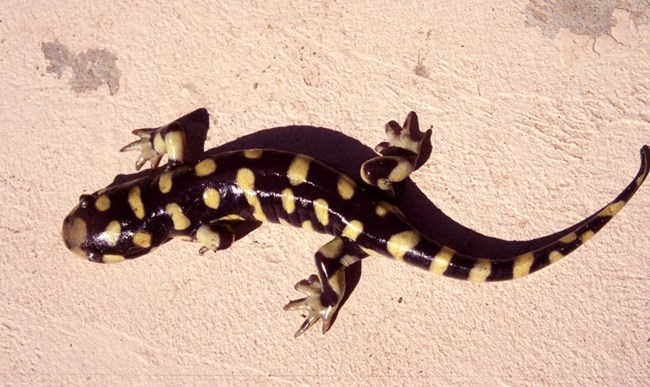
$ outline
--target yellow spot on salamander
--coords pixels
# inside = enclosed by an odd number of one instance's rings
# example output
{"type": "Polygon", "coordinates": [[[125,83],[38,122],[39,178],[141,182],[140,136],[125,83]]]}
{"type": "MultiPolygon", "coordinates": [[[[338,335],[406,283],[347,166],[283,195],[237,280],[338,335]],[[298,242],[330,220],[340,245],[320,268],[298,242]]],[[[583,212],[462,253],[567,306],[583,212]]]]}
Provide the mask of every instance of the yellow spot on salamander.
{"type": "Polygon", "coordinates": [[[287,172],[287,176],[291,185],[296,186],[305,182],[308,174],[311,158],[307,157],[303,155],[296,155],[291,164],[287,172]]]}
{"type": "Polygon", "coordinates": [[[152,236],[149,232],[143,231],[139,231],[134,234],[133,239],[133,244],[135,245],[143,248],[147,248],[151,247],[151,244],[152,236]]]}
{"type": "Polygon", "coordinates": [[[592,238],[595,234],[596,233],[590,230],[582,234],[580,238],[582,243],[584,244],[585,243],[592,238]]]}
{"type": "Polygon", "coordinates": [[[244,150],[244,157],[250,159],[258,159],[262,156],[263,152],[261,149],[247,149],[249,150],[244,150]]]}
{"type": "Polygon", "coordinates": [[[74,219],[66,218],[62,230],[62,237],[67,247],[76,254],[82,257],[87,258],[86,254],[78,247],[87,239],[87,224],[83,219],[75,217],[74,219]]]}
{"type": "Polygon", "coordinates": [[[285,188],[283,191],[282,189],[281,198],[283,208],[287,213],[288,214],[292,214],[295,210],[295,197],[292,190],[289,188],[285,188]]]}
{"type": "Polygon", "coordinates": [[[181,207],[176,203],[170,203],[166,205],[165,210],[170,216],[172,220],[173,224],[175,230],[184,230],[188,228],[191,223],[189,219],[183,212],[181,207]]]}
{"type": "Polygon", "coordinates": [[[100,238],[109,246],[115,246],[119,239],[121,231],[121,226],[119,221],[114,220],[109,223],[106,228],[104,232],[100,234],[100,238]]]}
{"type": "Polygon", "coordinates": [[[356,185],[348,176],[342,175],[338,178],[337,189],[340,196],[345,200],[351,199],[355,192],[356,185]]]}
{"type": "Polygon", "coordinates": [[[600,217],[612,217],[618,213],[624,206],[626,202],[622,200],[610,204],[601,211],[598,215],[600,217]]]}
{"type": "Polygon", "coordinates": [[[387,179],[392,182],[400,182],[406,179],[410,174],[413,170],[413,164],[412,164],[404,159],[400,159],[397,165],[390,173],[387,179]]]}
{"type": "Polygon", "coordinates": [[[171,191],[172,187],[172,172],[164,172],[160,177],[158,183],[159,189],[161,193],[165,194],[171,191]]]}
{"type": "Polygon", "coordinates": [[[314,231],[313,225],[312,225],[311,221],[307,220],[306,220],[302,222],[301,227],[306,230],[310,231],[314,231]]]}
{"type": "Polygon", "coordinates": [[[337,237],[320,248],[318,251],[320,253],[326,258],[332,259],[340,256],[342,251],[343,244],[343,240],[337,237]]]}
{"type": "Polygon", "coordinates": [[[95,206],[98,211],[103,212],[109,209],[111,204],[110,198],[105,194],[100,194],[95,201],[95,206]]]}
{"type": "Polygon", "coordinates": [[[401,210],[397,207],[394,205],[384,201],[381,201],[377,206],[375,210],[376,214],[380,217],[385,217],[387,213],[392,213],[401,216],[403,216],[401,210]]]}
{"type": "Polygon", "coordinates": [[[350,239],[354,241],[356,241],[358,237],[363,231],[363,223],[357,220],[352,220],[346,225],[341,234],[341,235],[350,239]]]}
{"type": "Polygon", "coordinates": [[[530,273],[530,269],[534,261],[534,255],[531,253],[527,253],[516,257],[513,263],[513,279],[517,279],[525,276],[530,273]]]}
{"type": "Polygon", "coordinates": [[[156,153],[161,155],[163,154],[167,151],[165,142],[160,133],[158,133],[154,136],[153,143],[153,148],[156,153]]]}
{"type": "Polygon", "coordinates": [[[237,171],[236,178],[236,182],[237,184],[243,192],[249,205],[253,208],[253,216],[260,221],[267,221],[266,217],[262,209],[261,204],[254,187],[255,179],[254,173],[250,169],[242,168],[237,171]]]}
{"type": "Polygon", "coordinates": [[[254,190],[255,177],[253,173],[250,169],[242,168],[237,171],[236,182],[242,190],[254,190]]]}
{"type": "Polygon", "coordinates": [[[212,251],[216,251],[220,244],[220,238],[219,234],[215,232],[207,225],[203,225],[197,230],[196,237],[197,241],[201,243],[204,246],[212,251]]]}
{"type": "Polygon", "coordinates": [[[558,251],[556,249],[549,254],[549,261],[550,263],[554,263],[564,258],[564,255],[558,251]]]}
{"type": "Polygon", "coordinates": [[[241,221],[245,220],[242,216],[235,214],[229,214],[218,219],[218,221],[241,221]]]}
{"type": "Polygon", "coordinates": [[[477,259],[474,264],[474,265],[470,271],[469,276],[469,280],[473,282],[484,282],[491,273],[491,261],[487,259],[477,259]]]}
{"type": "Polygon", "coordinates": [[[208,188],[204,191],[203,196],[203,200],[206,206],[213,209],[217,209],[219,207],[220,203],[220,195],[218,191],[214,188],[208,188]]]}
{"type": "Polygon", "coordinates": [[[380,217],[384,217],[389,211],[389,209],[386,202],[381,202],[376,208],[376,214],[380,217]]]}
{"type": "Polygon", "coordinates": [[[434,257],[429,270],[438,275],[443,275],[447,269],[449,265],[451,260],[455,254],[455,251],[445,246],[443,246],[440,250],[434,257]]]}
{"type": "Polygon", "coordinates": [[[165,141],[167,156],[169,160],[176,161],[183,161],[185,149],[185,137],[184,133],[180,130],[173,130],[168,132],[165,136],[165,141]]]}
{"type": "Polygon", "coordinates": [[[347,267],[348,267],[357,262],[361,259],[360,258],[356,256],[350,255],[345,255],[339,259],[340,263],[347,267]]]}
{"type": "Polygon", "coordinates": [[[559,239],[559,242],[564,243],[570,243],[576,240],[577,238],[577,234],[574,232],[572,232],[568,234],[559,239]]]}
{"type": "Polygon", "coordinates": [[[638,187],[642,184],[645,179],[645,177],[642,173],[635,181],[635,185],[638,187]]]}
{"type": "Polygon", "coordinates": [[[121,262],[122,261],[125,259],[124,256],[112,254],[105,254],[104,256],[103,254],[102,260],[103,262],[108,264],[121,262]]]}
{"type": "Polygon", "coordinates": [[[141,192],[140,187],[134,186],[129,190],[128,197],[128,202],[130,207],[138,219],[143,219],[145,214],[145,210],[144,205],[141,198],[141,192]]]}
{"type": "Polygon", "coordinates": [[[215,172],[215,171],[217,167],[215,161],[212,159],[206,159],[202,161],[195,165],[195,172],[196,176],[201,177],[209,176],[210,175],[215,172]]]}
{"type": "Polygon", "coordinates": [[[313,206],[316,217],[319,223],[325,226],[329,225],[329,207],[327,201],[323,199],[317,199],[313,201],[313,206]]]}
{"type": "Polygon", "coordinates": [[[387,244],[387,250],[392,256],[398,260],[402,260],[404,256],[407,252],[411,250],[419,243],[420,239],[420,235],[418,232],[409,230],[410,231],[405,231],[392,235],[387,244]]]}

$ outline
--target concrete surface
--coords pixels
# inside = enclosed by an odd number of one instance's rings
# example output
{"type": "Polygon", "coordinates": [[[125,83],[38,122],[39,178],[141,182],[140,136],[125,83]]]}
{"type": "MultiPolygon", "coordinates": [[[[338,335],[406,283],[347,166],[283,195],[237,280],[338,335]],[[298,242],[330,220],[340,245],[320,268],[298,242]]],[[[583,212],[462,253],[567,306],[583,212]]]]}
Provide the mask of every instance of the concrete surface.
{"type": "MultiPolygon", "coordinates": [[[[437,277],[383,258],[366,259],[361,280],[328,335],[320,335],[319,326],[297,340],[291,337],[303,318],[280,307],[297,296],[292,284],[314,272],[311,254],[329,238],[269,224],[217,255],[198,257],[198,245],[174,241],[136,261],[103,266],[80,260],[66,250],[59,236],[61,222],[80,196],[109,184],[117,173],[131,172],[135,155],[116,151],[132,139],[130,129],[160,125],[202,106],[211,112],[210,148],[266,128],[300,124],[328,128],[371,146],[383,139],[383,124],[417,110],[423,127],[434,126],[432,158],[412,178],[416,186],[458,229],[491,236],[483,241],[520,240],[542,237],[579,221],[612,199],[636,173],[639,146],[650,141],[650,6],[647,1],[532,1],[342,2],[332,1],[208,2],[19,1],[5,0],[0,8],[0,128],[3,140],[0,194],[2,198],[0,288],[0,378],[4,384],[91,385],[143,384],[246,385],[469,385],[641,385],[650,382],[650,230],[650,185],[646,185],[621,213],[592,241],[561,262],[520,281],[479,285],[437,277]]],[[[285,141],[308,142],[310,131],[285,141]]],[[[477,249],[469,240],[461,249],[477,249]]],[[[418,219],[425,226],[437,219],[418,219]]]]}

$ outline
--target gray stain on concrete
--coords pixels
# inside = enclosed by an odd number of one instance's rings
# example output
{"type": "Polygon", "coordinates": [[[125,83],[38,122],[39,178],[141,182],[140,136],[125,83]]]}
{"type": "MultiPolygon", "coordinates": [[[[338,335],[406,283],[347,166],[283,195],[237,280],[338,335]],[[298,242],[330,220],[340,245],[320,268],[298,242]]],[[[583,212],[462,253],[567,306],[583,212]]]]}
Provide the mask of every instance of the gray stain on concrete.
{"type": "Polygon", "coordinates": [[[71,53],[67,47],[58,41],[53,42],[43,42],[41,46],[42,51],[46,59],[50,61],[50,65],[46,67],[46,72],[56,74],[57,78],[61,78],[63,74],[68,68],[72,69],[73,76],[70,82],[72,90],[79,93],[97,90],[103,83],[108,86],[110,95],[116,94],[119,89],[119,82],[121,73],[116,64],[117,58],[113,53],[105,49],[91,49],[77,54],[71,53]]]}
{"type": "Polygon", "coordinates": [[[545,36],[553,38],[561,28],[565,28],[578,35],[585,35],[595,39],[602,36],[611,36],[612,27],[616,25],[616,20],[612,13],[617,9],[628,12],[630,18],[636,26],[649,23],[650,1],[646,0],[530,0],[525,11],[527,18],[527,25],[536,26],[541,28],[545,36]]]}

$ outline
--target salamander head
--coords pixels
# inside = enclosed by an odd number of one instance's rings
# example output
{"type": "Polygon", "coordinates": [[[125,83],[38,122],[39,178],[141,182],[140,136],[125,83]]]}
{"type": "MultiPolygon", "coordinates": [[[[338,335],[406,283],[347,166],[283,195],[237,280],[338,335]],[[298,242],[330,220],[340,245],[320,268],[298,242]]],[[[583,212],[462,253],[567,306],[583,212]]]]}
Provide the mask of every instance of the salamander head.
{"type": "Polygon", "coordinates": [[[144,207],[141,200],[139,188],[131,183],[126,186],[120,186],[107,190],[101,190],[91,195],[82,195],[77,205],[64,220],[62,228],[62,237],[69,250],[82,257],[94,262],[110,263],[140,256],[150,251],[152,247],[162,243],[153,234],[145,229],[144,218],[144,207]]]}

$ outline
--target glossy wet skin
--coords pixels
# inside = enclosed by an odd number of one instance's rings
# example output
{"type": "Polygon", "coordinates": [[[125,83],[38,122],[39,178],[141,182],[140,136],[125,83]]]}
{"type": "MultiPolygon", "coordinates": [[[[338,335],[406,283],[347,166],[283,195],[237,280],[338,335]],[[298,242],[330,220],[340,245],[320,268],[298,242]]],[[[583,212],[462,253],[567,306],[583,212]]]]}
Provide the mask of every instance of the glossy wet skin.
{"type": "Polygon", "coordinates": [[[427,237],[412,227],[391,198],[394,193],[393,186],[405,180],[416,168],[422,142],[430,134],[420,132],[416,114],[411,112],[402,126],[391,120],[385,128],[389,142],[382,142],[376,149],[380,155],[365,162],[360,170],[361,182],[307,156],[272,150],[252,149],[218,154],[193,164],[183,164],[185,142],[184,127],[176,122],[162,127],[134,131],[141,138],[123,149],[139,149],[142,153],[136,164],[139,169],[148,159],[154,165],[149,174],[81,197],[79,203],[64,220],[62,234],[65,245],[76,254],[95,262],[111,263],[140,256],[175,237],[200,242],[200,253],[228,248],[236,241],[237,230],[243,228],[253,230],[263,222],[280,223],[332,235],[334,239],[320,248],[314,256],[318,274],[297,283],[296,289],[305,293],[307,297],[289,303],[285,308],[306,310],[308,317],[295,335],[300,335],[319,319],[323,319],[323,331],[328,330],[345,290],[345,272],[350,265],[371,255],[382,255],[448,277],[476,282],[508,280],[520,278],[558,261],[585,243],[622,209],[642,184],[649,172],[650,147],[641,148],[641,167],[632,182],[611,202],[583,221],[564,231],[556,240],[541,248],[517,255],[489,259],[464,255],[427,237]],[[155,168],[164,153],[173,161],[164,167],[155,168]]]}
{"type": "MultiPolygon", "coordinates": [[[[138,204],[134,199],[133,190],[143,179],[136,179],[115,187],[101,190],[89,195],[85,194],[80,197],[77,205],[64,220],[62,228],[62,237],[66,246],[74,253],[93,262],[113,263],[143,255],[150,251],[153,238],[150,234],[142,232],[145,223],[143,211],[141,220],[133,210],[125,209],[123,205],[113,205],[117,202],[131,201],[136,208],[138,204]]],[[[167,239],[162,234],[155,239],[167,239]]],[[[148,221],[150,224],[153,218],[149,216],[148,221]]]]}

